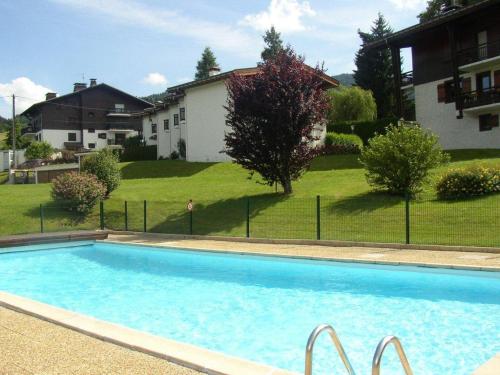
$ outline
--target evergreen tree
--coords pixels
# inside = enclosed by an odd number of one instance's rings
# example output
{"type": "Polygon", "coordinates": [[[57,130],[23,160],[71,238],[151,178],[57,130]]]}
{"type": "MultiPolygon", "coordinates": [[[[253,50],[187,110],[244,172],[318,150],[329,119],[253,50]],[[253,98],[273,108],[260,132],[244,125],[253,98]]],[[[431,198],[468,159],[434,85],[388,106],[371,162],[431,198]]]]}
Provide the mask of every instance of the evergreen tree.
{"type": "Polygon", "coordinates": [[[284,49],[283,45],[283,41],[281,39],[281,35],[272,25],[271,29],[267,30],[263,36],[263,39],[266,45],[264,49],[261,54],[262,61],[266,61],[277,56],[279,52],[284,49]]]}
{"type": "Polygon", "coordinates": [[[365,50],[364,45],[386,37],[393,33],[392,29],[388,24],[383,15],[379,13],[378,18],[375,20],[370,33],[367,33],[357,30],[362,42],[360,50],[356,53],[355,62],[357,68],[354,72],[355,83],[362,88],[367,90],[371,90],[375,99],[377,106],[377,114],[378,118],[390,117],[394,115],[394,106],[395,102],[394,91],[394,83],[392,65],[391,54],[389,49],[373,49],[365,50]]]}
{"type": "Polygon", "coordinates": [[[215,67],[219,64],[217,64],[215,56],[209,47],[206,47],[203,52],[200,60],[198,61],[196,69],[195,80],[205,79],[209,77],[209,69],[215,67]]]}
{"type": "MultiPolygon", "coordinates": [[[[437,16],[441,13],[444,8],[451,5],[451,0],[428,0],[426,10],[418,15],[420,22],[424,22],[429,20],[437,16]]],[[[461,3],[462,6],[467,6],[476,3],[482,0],[462,0],[461,3]]]]}

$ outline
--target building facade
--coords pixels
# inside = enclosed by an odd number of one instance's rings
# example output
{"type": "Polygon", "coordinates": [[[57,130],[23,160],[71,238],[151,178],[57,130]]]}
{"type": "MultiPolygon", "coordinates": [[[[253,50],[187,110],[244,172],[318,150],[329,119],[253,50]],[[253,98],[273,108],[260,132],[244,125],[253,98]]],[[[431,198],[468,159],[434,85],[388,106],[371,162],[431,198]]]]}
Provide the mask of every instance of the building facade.
{"type": "Polygon", "coordinates": [[[441,15],[431,20],[400,31],[383,40],[370,44],[365,48],[391,48],[394,67],[400,66],[400,48],[411,48],[413,72],[402,74],[398,68],[394,71],[396,95],[398,99],[398,111],[401,115],[401,90],[414,90],[416,121],[438,135],[444,149],[500,148],[500,129],[499,125],[500,105],[500,0],[485,0],[466,7],[458,3],[442,11],[441,15]]]}
{"type": "MultiPolygon", "coordinates": [[[[156,103],[154,107],[143,112],[143,134],[147,145],[157,145],[157,152],[158,158],[170,158],[174,151],[187,161],[206,162],[230,161],[230,157],[224,153],[225,146],[224,137],[228,129],[226,122],[226,108],[228,94],[226,86],[226,81],[231,74],[250,75],[256,74],[258,68],[248,68],[244,69],[237,69],[229,72],[221,73],[216,69],[212,70],[209,78],[169,88],[163,103],[156,103]],[[185,144],[185,155],[181,152],[182,144],[185,144]]],[[[326,126],[318,125],[315,130],[318,142],[322,142],[326,133],[326,126]]],[[[324,74],[325,88],[338,87],[338,81],[324,74]]]]}
{"type": "Polygon", "coordinates": [[[96,80],[92,79],[89,87],[82,83],[75,83],[73,92],[59,97],[54,93],[47,93],[45,101],[33,105],[21,114],[29,119],[28,126],[23,133],[41,141],[46,141],[57,149],[70,149],[74,150],[99,149],[109,146],[121,146],[127,137],[138,135],[142,130],[142,123],[140,118],[134,117],[133,113],[141,112],[152,104],[103,83],[97,85],[96,80]]]}

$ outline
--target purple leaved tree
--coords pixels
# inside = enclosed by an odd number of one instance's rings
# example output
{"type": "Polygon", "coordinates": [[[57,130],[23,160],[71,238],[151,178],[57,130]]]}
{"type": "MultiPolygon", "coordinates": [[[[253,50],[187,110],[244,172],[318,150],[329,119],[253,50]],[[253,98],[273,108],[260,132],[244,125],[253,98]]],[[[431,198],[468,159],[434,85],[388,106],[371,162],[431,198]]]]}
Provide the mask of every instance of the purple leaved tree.
{"type": "Polygon", "coordinates": [[[260,65],[258,73],[253,75],[243,75],[233,74],[227,82],[228,93],[227,116],[227,125],[231,128],[225,137],[226,153],[252,174],[256,172],[261,175],[266,184],[272,185],[277,182],[281,184],[286,195],[292,193],[292,181],[298,179],[308,167],[318,151],[312,145],[316,139],[313,133],[314,127],[323,124],[328,107],[328,101],[323,89],[324,82],[321,76],[325,73],[320,67],[312,68],[304,64],[303,58],[290,49],[281,52],[273,59],[269,59],[260,65]]]}

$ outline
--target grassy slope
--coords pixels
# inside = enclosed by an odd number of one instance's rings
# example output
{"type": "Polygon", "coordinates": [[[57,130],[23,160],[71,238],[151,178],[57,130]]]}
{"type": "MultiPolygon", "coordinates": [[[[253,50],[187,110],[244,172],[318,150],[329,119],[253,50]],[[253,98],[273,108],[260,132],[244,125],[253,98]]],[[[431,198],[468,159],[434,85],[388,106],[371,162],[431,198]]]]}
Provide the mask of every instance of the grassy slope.
{"type": "MultiPolygon", "coordinates": [[[[400,242],[404,240],[404,207],[399,199],[381,194],[372,193],[364,178],[364,173],[355,156],[333,156],[318,158],[308,173],[294,185],[295,193],[289,198],[274,194],[274,188],[258,184],[248,178],[248,173],[235,165],[225,163],[213,164],[176,161],[135,162],[122,164],[124,180],[121,186],[105,204],[106,225],[119,229],[124,227],[123,200],[129,200],[129,229],[142,230],[142,200],[148,200],[148,229],[153,231],[174,232],[188,232],[189,220],[185,210],[186,201],[191,198],[195,201],[194,229],[197,234],[212,234],[245,235],[246,196],[251,196],[251,236],[315,238],[315,195],[322,195],[322,238],[400,242]]],[[[412,242],[462,244],[500,245],[500,235],[496,229],[499,217],[500,195],[467,201],[450,203],[436,201],[430,185],[412,209],[412,242]]],[[[39,204],[50,202],[50,184],[18,186],[0,185],[0,212],[7,213],[0,215],[0,234],[31,232],[39,230],[39,204]]],[[[467,151],[453,152],[452,166],[457,167],[477,162],[500,164],[500,150],[467,151]]],[[[74,223],[60,209],[45,209],[45,230],[55,230],[74,223]]],[[[98,220],[96,213],[80,227],[96,227],[98,220]]],[[[434,175],[442,173],[442,169],[433,171],[434,175]]]]}

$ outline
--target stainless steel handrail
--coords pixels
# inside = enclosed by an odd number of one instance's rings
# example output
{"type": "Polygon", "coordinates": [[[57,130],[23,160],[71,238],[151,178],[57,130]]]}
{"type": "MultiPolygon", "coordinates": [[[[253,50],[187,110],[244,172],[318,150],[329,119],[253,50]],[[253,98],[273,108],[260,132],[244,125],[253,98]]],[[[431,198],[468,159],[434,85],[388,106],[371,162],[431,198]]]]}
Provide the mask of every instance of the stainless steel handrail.
{"type": "Polygon", "coordinates": [[[395,347],[397,353],[406,375],[414,375],[410,367],[408,360],[404,351],[401,343],[396,336],[385,336],[379,343],[377,347],[373,358],[372,365],[372,375],[380,375],[380,371],[381,359],[384,352],[387,346],[392,343],[395,347]]]}
{"type": "Polygon", "coordinates": [[[313,348],[317,338],[323,331],[327,331],[333,342],[334,343],[338,353],[342,360],[347,370],[350,375],[355,375],[355,373],[340,341],[337,335],[335,330],[329,325],[321,324],[314,329],[310,335],[306,346],[305,365],[305,375],[312,375],[312,368],[313,348]]]}

